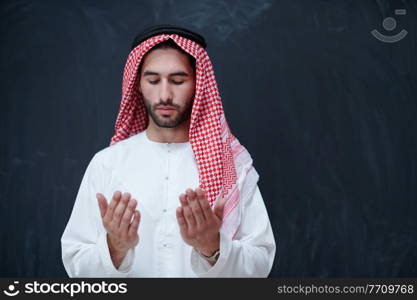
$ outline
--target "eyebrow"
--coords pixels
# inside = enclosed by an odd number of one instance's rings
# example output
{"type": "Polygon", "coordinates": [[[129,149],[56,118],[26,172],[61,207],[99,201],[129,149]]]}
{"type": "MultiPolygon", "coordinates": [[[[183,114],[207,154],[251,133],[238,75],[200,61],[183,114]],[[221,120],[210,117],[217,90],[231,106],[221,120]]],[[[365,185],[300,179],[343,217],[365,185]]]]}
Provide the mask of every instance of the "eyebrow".
{"type": "MultiPolygon", "coordinates": [[[[169,76],[184,76],[186,77],[191,76],[189,74],[183,71],[177,71],[179,72],[170,73],[169,76]]],[[[152,71],[145,71],[143,75],[144,76],[156,75],[160,75],[159,73],[152,71]]]]}

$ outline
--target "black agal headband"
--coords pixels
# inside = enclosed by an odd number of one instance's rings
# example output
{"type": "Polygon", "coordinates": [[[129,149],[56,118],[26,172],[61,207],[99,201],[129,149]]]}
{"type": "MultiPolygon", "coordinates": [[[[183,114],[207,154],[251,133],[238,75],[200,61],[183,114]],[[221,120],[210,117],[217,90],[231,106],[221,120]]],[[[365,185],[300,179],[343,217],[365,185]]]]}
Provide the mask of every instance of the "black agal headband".
{"type": "Polygon", "coordinates": [[[191,40],[199,44],[205,49],[207,45],[203,36],[199,34],[185,28],[173,25],[168,25],[158,25],[149,27],[140,33],[135,37],[132,45],[132,49],[133,49],[148,38],[161,34],[177,34],[181,36],[191,40]]]}

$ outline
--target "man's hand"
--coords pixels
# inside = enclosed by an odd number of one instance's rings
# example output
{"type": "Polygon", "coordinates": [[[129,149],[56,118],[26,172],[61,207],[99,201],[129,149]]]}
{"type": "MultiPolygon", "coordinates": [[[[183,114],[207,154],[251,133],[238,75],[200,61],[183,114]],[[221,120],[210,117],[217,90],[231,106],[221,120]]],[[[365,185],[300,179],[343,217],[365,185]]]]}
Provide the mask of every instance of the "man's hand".
{"type": "Polygon", "coordinates": [[[120,266],[129,249],[137,244],[139,240],[138,230],[141,217],[139,211],[135,210],[138,202],[134,199],[130,199],[131,195],[128,193],[121,193],[120,191],[116,191],[110,204],[108,205],[107,201],[103,194],[99,193],[96,194],[99,206],[103,224],[107,232],[107,241],[110,253],[114,266],[118,269],[120,266]]]}
{"type": "Polygon", "coordinates": [[[204,191],[198,187],[194,192],[192,189],[187,189],[185,194],[181,194],[179,197],[181,204],[181,206],[177,208],[176,214],[178,223],[180,227],[180,231],[183,239],[188,245],[192,246],[198,251],[204,255],[211,256],[214,252],[220,248],[220,236],[219,232],[222,222],[225,199],[221,199],[215,206],[213,211],[210,206],[204,191]]]}

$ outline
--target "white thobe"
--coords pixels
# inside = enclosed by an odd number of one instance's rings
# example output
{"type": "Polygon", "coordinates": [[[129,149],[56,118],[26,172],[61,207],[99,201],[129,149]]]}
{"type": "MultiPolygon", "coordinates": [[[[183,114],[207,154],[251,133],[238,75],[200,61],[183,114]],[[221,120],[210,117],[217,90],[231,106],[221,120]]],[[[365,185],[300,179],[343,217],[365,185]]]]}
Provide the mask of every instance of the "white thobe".
{"type": "MultiPolygon", "coordinates": [[[[163,143],[151,141],[144,131],[104,149],[95,154],[88,166],[81,183],[70,218],[61,239],[62,249],[62,257],[65,269],[70,277],[267,277],[271,269],[275,253],[275,241],[266,209],[257,184],[249,191],[247,185],[243,185],[240,195],[243,207],[243,212],[239,229],[234,239],[229,238],[220,229],[220,255],[217,262],[212,266],[192,247],[186,244],[182,239],[176,217],[176,208],[180,206],[179,195],[189,188],[196,189],[199,185],[198,170],[194,154],[189,142],[179,143],[163,143]],[[96,197],[97,192],[103,193],[109,203],[115,190],[130,193],[138,202],[137,209],[142,215],[138,231],[139,243],[129,251],[117,270],[112,262],[107,244],[106,231],[103,225],[96,197]]],[[[253,167],[249,172],[256,172],[253,167]]]]}

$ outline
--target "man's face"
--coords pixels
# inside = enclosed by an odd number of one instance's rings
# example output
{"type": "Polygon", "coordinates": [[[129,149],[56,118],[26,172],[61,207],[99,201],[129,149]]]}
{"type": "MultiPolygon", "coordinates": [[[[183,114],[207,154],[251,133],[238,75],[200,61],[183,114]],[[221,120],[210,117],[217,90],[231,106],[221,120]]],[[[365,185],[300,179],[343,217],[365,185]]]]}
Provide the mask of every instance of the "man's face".
{"type": "Polygon", "coordinates": [[[160,127],[169,128],[174,128],[190,118],[193,102],[195,90],[195,73],[187,55],[175,49],[169,48],[164,49],[155,49],[146,55],[141,71],[140,78],[140,85],[139,89],[143,96],[143,100],[149,114],[156,125],[160,127]]]}

